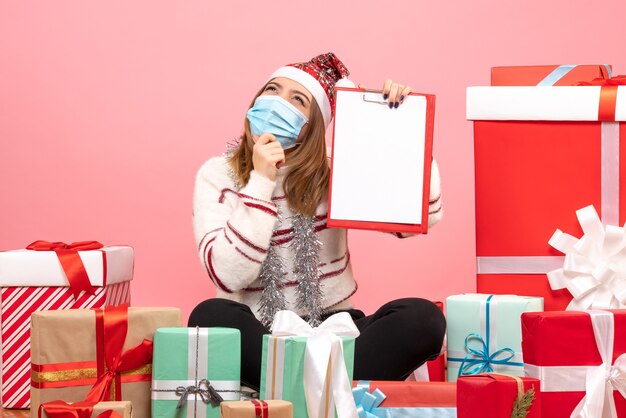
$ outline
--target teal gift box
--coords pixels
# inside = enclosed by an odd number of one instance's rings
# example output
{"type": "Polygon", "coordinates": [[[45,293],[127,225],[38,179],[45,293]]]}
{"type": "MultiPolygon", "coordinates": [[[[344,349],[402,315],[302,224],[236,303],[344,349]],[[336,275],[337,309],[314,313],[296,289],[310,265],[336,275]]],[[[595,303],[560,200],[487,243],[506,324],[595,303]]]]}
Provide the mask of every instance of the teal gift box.
{"type": "Polygon", "coordinates": [[[487,372],[496,372],[520,376],[524,375],[522,351],[521,315],[525,312],[543,311],[543,298],[511,295],[463,294],[448,297],[446,302],[447,334],[447,381],[456,381],[459,373],[463,375],[487,372]]]}
{"type": "Polygon", "coordinates": [[[197,328],[160,328],[155,332],[154,343],[152,393],[152,418],[198,418],[203,417],[220,418],[220,409],[215,392],[225,400],[240,400],[240,330],[228,328],[197,328]]]}
{"type": "MultiPolygon", "coordinates": [[[[263,344],[260,389],[260,397],[265,400],[282,399],[293,403],[293,416],[299,418],[308,418],[304,387],[304,366],[307,337],[300,336],[276,337],[268,334],[263,336],[263,344]]],[[[350,383],[353,378],[354,352],[355,339],[351,337],[341,337],[344,361],[350,383]]],[[[336,415],[334,411],[330,411],[329,418],[336,415]]]]}

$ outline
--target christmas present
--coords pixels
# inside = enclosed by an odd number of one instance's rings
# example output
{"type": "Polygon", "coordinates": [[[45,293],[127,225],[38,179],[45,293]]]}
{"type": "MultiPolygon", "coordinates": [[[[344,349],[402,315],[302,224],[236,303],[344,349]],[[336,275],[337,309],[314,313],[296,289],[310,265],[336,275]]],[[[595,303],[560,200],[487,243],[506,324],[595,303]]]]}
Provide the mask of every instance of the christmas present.
{"type": "Polygon", "coordinates": [[[261,371],[260,398],[266,400],[279,399],[293,402],[294,417],[328,418],[334,414],[335,409],[339,418],[356,416],[356,409],[351,391],[351,383],[353,370],[354,339],[360,334],[348,313],[342,312],[332,315],[317,327],[313,328],[292,311],[280,311],[276,314],[272,327],[272,335],[264,335],[261,371]]]}
{"type": "Polygon", "coordinates": [[[0,319],[2,370],[2,406],[6,408],[25,408],[29,407],[30,367],[30,315],[35,311],[65,309],[96,308],[130,302],[130,281],[133,276],[133,248],[126,246],[103,246],[95,241],[67,244],[38,241],[30,245],[28,249],[0,252],[0,319]]]}
{"type": "Polygon", "coordinates": [[[221,418],[293,418],[293,405],[291,402],[279,400],[270,400],[266,401],[260,400],[254,400],[250,401],[243,401],[225,402],[221,404],[221,418]]]}
{"type": "Polygon", "coordinates": [[[132,418],[132,405],[130,401],[110,402],[101,402],[94,404],[79,402],[69,404],[63,401],[54,401],[40,405],[38,413],[38,418],[126,418],[132,418]]]}
{"type": "Polygon", "coordinates": [[[521,316],[524,312],[544,310],[542,298],[510,295],[465,294],[447,297],[447,305],[447,373],[448,381],[455,381],[459,375],[475,374],[495,371],[519,376],[523,375],[521,316]]]}
{"type": "Polygon", "coordinates": [[[40,404],[57,400],[69,402],[132,401],[135,414],[140,417],[150,417],[150,395],[152,360],[152,340],[156,328],[181,326],[181,311],[176,308],[127,308],[123,306],[92,310],[76,310],[36,312],[32,315],[31,344],[32,365],[31,372],[31,413],[34,417],[40,404]]]}
{"type": "Polygon", "coordinates": [[[457,382],[457,398],[458,418],[508,418],[512,417],[541,418],[540,390],[538,379],[491,373],[467,376],[461,376],[457,382]]]}
{"type": "Polygon", "coordinates": [[[179,417],[220,417],[219,403],[223,400],[239,401],[240,397],[240,364],[241,360],[240,349],[240,333],[239,329],[223,328],[160,328],[155,332],[152,386],[152,418],[179,417]]]}
{"type": "Polygon", "coordinates": [[[538,66],[507,66],[493,67],[491,70],[491,86],[569,86],[574,85],[582,80],[591,80],[597,78],[611,78],[611,65],[540,65],[538,66]]]}
{"type": "Polygon", "coordinates": [[[580,417],[578,416],[613,418],[626,416],[626,339],[626,310],[601,311],[593,310],[584,312],[571,311],[534,313],[526,313],[522,316],[524,367],[526,376],[540,379],[542,415],[551,418],[580,417]],[[586,415],[581,415],[582,410],[586,410],[586,415]]]}
{"type": "Polygon", "coordinates": [[[450,382],[410,382],[388,381],[357,381],[353,390],[359,417],[376,418],[408,418],[412,417],[447,418],[457,417],[456,404],[456,383],[450,382]]]}
{"type": "Polygon", "coordinates": [[[515,294],[544,297],[546,310],[564,310],[573,297],[566,289],[551,288],[546,274],[563,266],[564,257],[547,243],[557,227],[576,236],[582,234],[575,215],[577,209],[592,205],[600,210],[602,221],[607,225],[622,225],[626,220],[626,171],[620,161],[626,160],[626,147],[621,145],[626,133],[626,105],[626,86],[626,77],[619,76],[609,79],[586,82],[591,85],[545,87],[541,86],[510,86],[470,87],[467,91],[467,118],[474,121],[476,208],[477,288],[480,293],[515,294]]]}

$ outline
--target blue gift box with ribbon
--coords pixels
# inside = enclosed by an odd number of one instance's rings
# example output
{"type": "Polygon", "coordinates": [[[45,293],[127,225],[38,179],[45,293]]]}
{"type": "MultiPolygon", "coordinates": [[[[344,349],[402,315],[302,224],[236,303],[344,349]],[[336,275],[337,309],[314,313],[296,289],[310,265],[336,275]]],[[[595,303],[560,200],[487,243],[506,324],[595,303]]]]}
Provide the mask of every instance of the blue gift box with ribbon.
{"type": "Polygon", "coordinates": [[[468,375],[489,372],[495,372],[524,376],[524,368],[521,345],[522,336],[521,327],[521,315],[525,312],[543,311],[543,298],[511,295],[466,294],[447,297],[446,308],[448,325],[447,346],[448,367],[447,372],[448,381],[455,381],[459,375],[468,375]]]}

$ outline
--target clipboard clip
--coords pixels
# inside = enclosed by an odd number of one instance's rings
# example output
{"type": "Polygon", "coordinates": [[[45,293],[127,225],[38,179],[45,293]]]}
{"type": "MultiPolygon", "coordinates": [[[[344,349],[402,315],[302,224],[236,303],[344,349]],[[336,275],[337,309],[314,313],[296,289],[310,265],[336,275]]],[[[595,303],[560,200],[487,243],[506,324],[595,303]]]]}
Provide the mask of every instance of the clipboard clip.
{"type": "Polygon", "coordinates": [[[382,100],[382,90],[366,89],[362,96],[362,100],[365,102],[376,103],[388,106],[388,101],[382,100]]]}

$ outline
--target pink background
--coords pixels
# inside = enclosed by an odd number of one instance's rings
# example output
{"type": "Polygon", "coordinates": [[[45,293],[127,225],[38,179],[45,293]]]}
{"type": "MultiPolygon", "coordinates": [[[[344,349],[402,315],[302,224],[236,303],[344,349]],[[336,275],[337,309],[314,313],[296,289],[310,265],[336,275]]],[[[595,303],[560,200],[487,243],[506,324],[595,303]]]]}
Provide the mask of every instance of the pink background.
{"type": "MultiPolygon", "coordinates": [[[[360,288],[353,300],[369,314],[387,300],[407,296],[420,296],[440,300],[451,294],[474,290],[474,221],[472,127],[465,119],[465,86],[488,84],[491,65],[611,63],[618,74],[626,71],[626,57],[621,40],[626,39],[626,2],[542,1],[421,1],[340,3],[336,2],[252,1],[88,1],[20,2],[0,1],[0,250],[20,248],[37,239],[72,241],[95,239],[107,244],[130,244],[136,251],[133,304],[182,306],[186,316],[197,302],[214,295],[214,289],[198,260],[191,225],[192,192],[195,174],[203,161],[224,151],[226,142],[239,135],[250,100],[272,71],[283,64],[307,60],[319,53],[333,51],[349,67],[353,81],[379,89],[387,76],[414,87],[415,91],[437,94],[435,154],[442,171],[445,217],[428,235],[402,241],[382,233],[351,231],[350,240],[353,266],[360,288]]],[[[380,146],[394,146],[382,138],[380,146]]]]}

